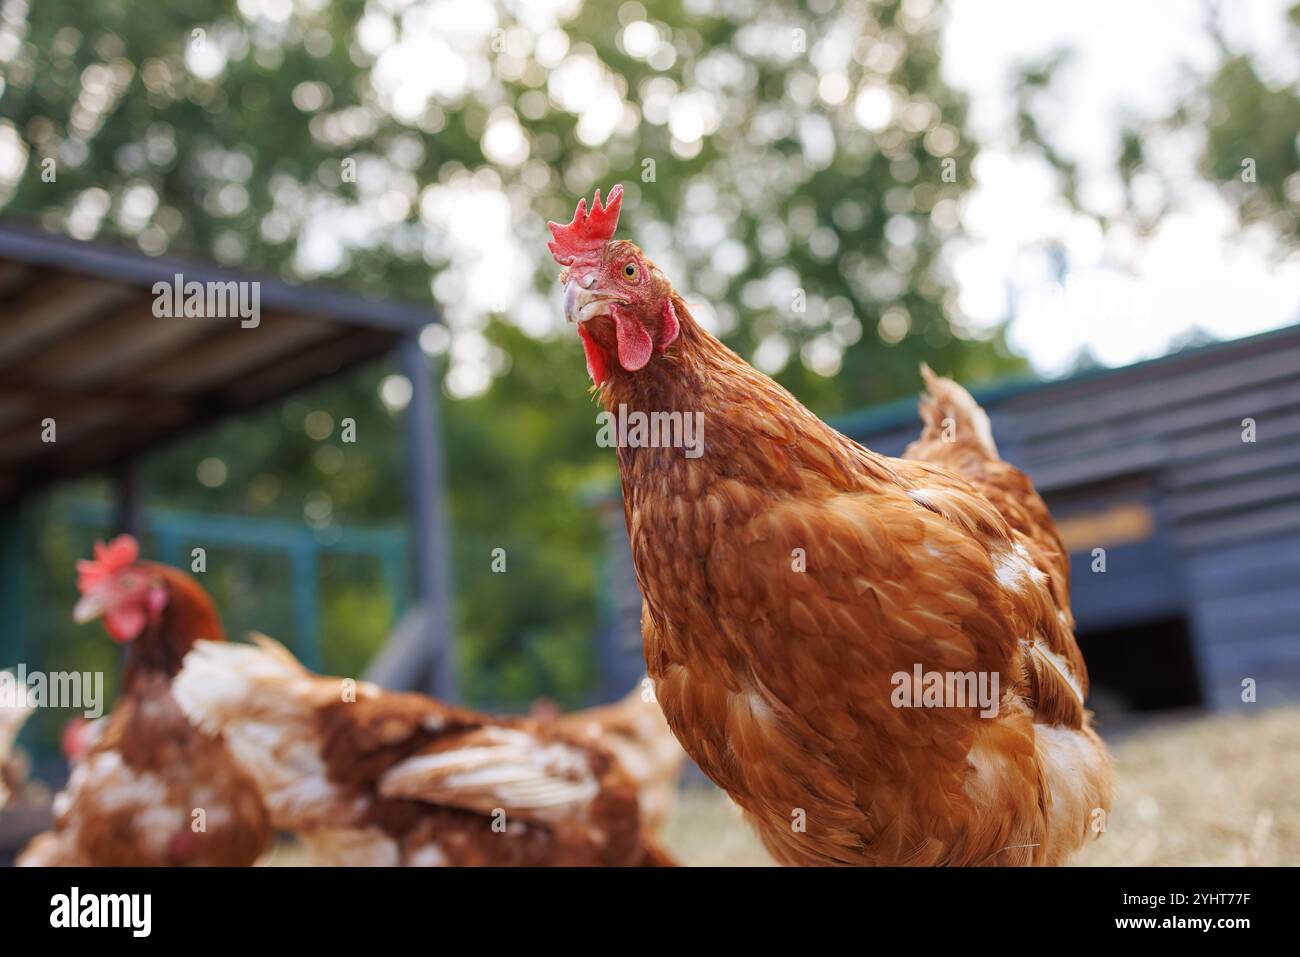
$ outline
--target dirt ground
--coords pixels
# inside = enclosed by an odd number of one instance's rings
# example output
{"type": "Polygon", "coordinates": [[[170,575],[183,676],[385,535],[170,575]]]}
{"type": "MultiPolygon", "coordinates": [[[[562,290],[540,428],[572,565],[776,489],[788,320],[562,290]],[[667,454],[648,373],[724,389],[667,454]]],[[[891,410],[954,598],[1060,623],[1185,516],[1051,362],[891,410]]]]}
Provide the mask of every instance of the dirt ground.
{"type": "MultiPolygon", "coordinates": [[[[1116,765],[1116,790],[1106,833],[1077,856],[1073,863],[1085,866],[1300,865],[1300,707],[1234,716],[1173,718],[1134,727],[1110,741],[1116,765]]],[[[685,788],[665,840],[682,863],[690,865],[747,866],[772,863],[733,805],[720,792],[706,787],[685,788]]]]}

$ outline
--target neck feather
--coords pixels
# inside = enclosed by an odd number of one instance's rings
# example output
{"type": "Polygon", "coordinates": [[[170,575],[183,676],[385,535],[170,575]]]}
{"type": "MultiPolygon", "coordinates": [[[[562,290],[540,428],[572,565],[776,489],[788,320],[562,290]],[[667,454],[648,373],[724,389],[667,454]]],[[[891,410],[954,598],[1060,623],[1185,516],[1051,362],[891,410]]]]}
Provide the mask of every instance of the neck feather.
{"type": "Polygon", "coordinates": [[[151,622],[129,646],[123,684],[129,688],[138,678],[152,674],[160,674],[170,679],[178,673],[185,655],[197,640],[225,640],[224,630],[211,599],[198,583],[180,571],[163,565],[150,565],[150,570],[160,576],[168,593],[168,600],[157,621],[151,622]]]}
{"type": "Polygon", "coordinates": [[[622,406],[629,412],[703,414],[704,456],[687,460],[678,449],[619,447],[618,455],[625,488],[702,466],[727,475],[761,475],[772,490],[803,488],[812,473],[818,473],[834,487],[853,488],[885,479],[890,471],[880,458],[827,426],[778,383],[755,369],[695,321],[686,303],[674,293],[673,302],[680,324],[680,335],[665,354],[655,355],[644,368],[632,374],[618,368],[597,391],[606,410],[617,414],[622,406]]]}

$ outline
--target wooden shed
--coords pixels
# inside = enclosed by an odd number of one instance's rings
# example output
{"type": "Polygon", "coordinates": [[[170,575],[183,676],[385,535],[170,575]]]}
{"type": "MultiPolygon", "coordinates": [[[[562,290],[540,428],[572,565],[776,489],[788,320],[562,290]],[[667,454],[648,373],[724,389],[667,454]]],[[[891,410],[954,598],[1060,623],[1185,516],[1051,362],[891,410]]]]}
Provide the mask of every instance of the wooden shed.
{"type": "MultiPolygon", "coordinates": [[[[52,483],[92,473],[110,473],[118,478],[117,530],[136,531],[142,526],[135,464],[140,455],[216,421],[239,414],[386,355],[393,354],[413,389],[404,417],[414,593],[419,603],[382,655],[372,676],[383,683],[414,685],[452,699],[455,694],[438,397],[434,374],[417,341],[427,325],[442,321],[433,303],[415,304],[369,299],[320,284],[297,284],[195,261],[145,255],[137,250],[77,240],[6,220],[0,222],[0,606],[12,626],[21,597],[19,513],[29,495],[52,483]]],[[[18,659],[20,634],[0,631],[0,667],[18,659]]]]}
{"type": "MultiPolygon", "coordinates": [[[[1047,501],[1072,554],[1072,601],[1092,683],[1092,706],[1102,713],[1202,706],[1215,710],[1300,699],[1300,325],[1261,335],[1202,347],[1126,367],[1088,372],[1065,380],[1004,382],[971,389],[989,413],[1002,456],[1027,472],[1047,501]]],[[[921,428],[913,398],[843,417],[834,423],[845,434],[883,454],[899,455],[921,428]]],[[[639,602],[615,599],[608,607],[638,610],[605,630],[606,660],[637,646],[639,602]]],[[[623,572],[616,590],[636,589],[623,572]]],[[[630,561],[609,562],[610,570],[630,569],[630,561]]],[[[627,552],[624,536],[611,548],[627,552]]]]}

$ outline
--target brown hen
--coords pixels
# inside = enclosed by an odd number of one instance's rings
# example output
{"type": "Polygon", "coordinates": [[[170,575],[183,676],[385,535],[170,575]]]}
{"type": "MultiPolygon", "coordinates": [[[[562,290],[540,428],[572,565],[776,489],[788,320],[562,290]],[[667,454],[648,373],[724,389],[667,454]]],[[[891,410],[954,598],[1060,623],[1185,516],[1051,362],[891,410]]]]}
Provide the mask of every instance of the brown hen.
{"type": "Polygon", "coordinates": [[[578,324],[589,370],[605,410],[658,423],[617,448],[626,520],[644,607],[643,632],[648,669],[668,723],[693,760],[743,808],[776,860],[791,864],[1056,864],[1103,829],[1111,778],[1109,759],[1082,705],[1087,680],[1072,632],[1064,555],[1045,509],[1025,478],[997,459],[982,411],[938,382],[927,406],[927,420],[948,409],[962,447],[943,451],[929,428],[914,452],[940,462],[882,457],[842,436],[702,328],[665,276],[632,243],[612,240],[623,192],[616,187],[607,205],[580,203],[571,224],[553,224],[551,251],[564,268],[565,313],[578,324]],[[689,416],[702,416],[703,455],[674,446],[672,429],[689,416]],[[958,692],[987,687],[992,708],[958,692]],[[934,674],[946,695],[929,695],[934,674]]]}
{"type": "Polygon", "coordinates": [[[110,636],[129,645],[120,697],[109,717],[95,723],[86,750],[75,759],[67,787],[54,799],[55,828],[34,838],[16,862],[21,866],[251,866],[270,842],[269,818],[251,779],[233,761],[219,735],[203,732],[190,724],[172,696],[171,683],[185,655],[196,640],[222,640],[223,630],[210,597],[192,577],[165,565],[137,561],[138,545],[127,535],[107,545],[97,545],[95,561],[78,563],[81,598],[74,615],[80,623],[102,616],[110,636]]]}

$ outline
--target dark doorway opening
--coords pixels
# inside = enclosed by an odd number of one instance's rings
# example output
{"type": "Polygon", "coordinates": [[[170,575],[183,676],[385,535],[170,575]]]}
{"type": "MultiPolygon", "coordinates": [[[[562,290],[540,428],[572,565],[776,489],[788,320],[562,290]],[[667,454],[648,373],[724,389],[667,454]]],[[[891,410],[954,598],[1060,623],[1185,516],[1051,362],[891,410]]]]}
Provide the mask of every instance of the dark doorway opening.
{"type": "Polygon", "coordinates": [[[1090,685],[1088,706],[1100,717],[1121,717],[1125,714],[1170,709],[1196,708],[1202,705],[1202,695],[1187,621],[1182,618],[1170,618],[1116,628],[1080,632],[1078,639],[1088,670],[1090,685]]]}

